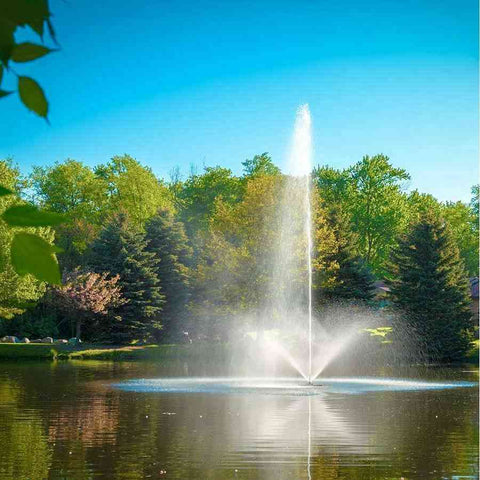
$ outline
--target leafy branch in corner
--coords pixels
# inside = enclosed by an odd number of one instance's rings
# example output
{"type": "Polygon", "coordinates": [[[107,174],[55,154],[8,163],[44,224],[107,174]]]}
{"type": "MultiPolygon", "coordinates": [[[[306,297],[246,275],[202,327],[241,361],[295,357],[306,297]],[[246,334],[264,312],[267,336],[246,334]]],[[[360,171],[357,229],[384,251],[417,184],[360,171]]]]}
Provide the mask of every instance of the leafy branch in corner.
{"type": "Polygon", "coordinates": [[[48,0],[0,0],[0,98],[6,97],[15,92],[3,89],[2,84],[4,73],[9,73],[15,76],[17,80],[17,89],[19,97],[26,108],[48,121],[48,101],[42,88],[37,81],[30,77],[18,74],[10,63],[20,64],[34,61],[56,50],[43,45],[45,29],[47,29],[52,40],[56,43],[55,33],[51,21],[51,14],[49,10],[48,0]],[[15,37],[16,29],[28,26],[39,38],[42,44],[27,42],[17,43],[15,37]]]}
{"type": "MultiPolygon", "coordinates": [[[[54,284],[61,284],[61,278],[59,266],[55,254],[60,252],[59,248],[49,243],[38,235],[25,232],[19,232],[14,235],[10,248],[12,266],[18,275],[32,274],[39,280],[54,284]]],[[[53,227],[65,221],[64,215],[37,209],[34,205],[24,205],[13,205],[4,211],[0,218],[11,228],[21,227],[25,228],[32,227],[53,227]]],[[[0,185],[0,196],[13,195],[14,192],[0,185]]]]}

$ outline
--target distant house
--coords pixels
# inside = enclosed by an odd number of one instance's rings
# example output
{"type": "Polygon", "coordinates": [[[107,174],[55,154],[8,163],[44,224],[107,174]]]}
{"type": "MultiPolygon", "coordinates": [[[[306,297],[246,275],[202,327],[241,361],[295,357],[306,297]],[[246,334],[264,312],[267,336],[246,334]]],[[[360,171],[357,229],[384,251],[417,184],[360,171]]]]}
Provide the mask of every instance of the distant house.
{"type": "Polygon", "coordinates": [[[477,318],[479,314],[479,278],[477,277],[473,277],[471,278],[470,279],[470,286],[471,306],[472,312],[477,318]]]}

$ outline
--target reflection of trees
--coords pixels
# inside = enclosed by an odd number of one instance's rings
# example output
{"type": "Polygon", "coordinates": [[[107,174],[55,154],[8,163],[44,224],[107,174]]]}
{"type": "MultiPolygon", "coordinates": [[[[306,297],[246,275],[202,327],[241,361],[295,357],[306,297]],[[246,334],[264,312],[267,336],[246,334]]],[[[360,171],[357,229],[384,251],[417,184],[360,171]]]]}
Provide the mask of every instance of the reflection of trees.
{"type": "Polygon", "coordinates": [[[5,382],[0,385],[0,416],[1,420],[0,451],[0,475],[2,479],[22,480],[47,478],[52,456],[52,452],[44,433],[44,428],[41,416],[36,411],[29,411],[26,416],[20,406],[20,390],[14,382],[5,382]]]}
{"type": "Polygon", "coordinates": [[[311,402],[311,480],[406,478],[435,479],[454,474],[475,475],[475,448],[477,441],[475,391],[468,389],[422,392],[380,392],[361,395],[327,395],[312,398],[274,395],[140,394],[109,389],[107,384],[119,376],[155,376],[148,365],[124,366],[117,364],[81,364],[73,365],[8,366],[0,377],[0,479],[53,478],[83,479],[97,476],[112,479],[174,478],[185,479],[228,479],[307,480],[308,424],[308,402],[311,402]]]}
{"type": "Polygon", "coordinates": [[[91,446],[108,443],[115,443],[116,439],[115,435],[118,425],[118,398],[106,392],[90,392],[95,394],[91,402],[77,406],[73,405],[65,405],[55,414],[50,418],[49,433],[49,440],[53,442],[60,439],[80,440],[85,446],[91,446]]]}

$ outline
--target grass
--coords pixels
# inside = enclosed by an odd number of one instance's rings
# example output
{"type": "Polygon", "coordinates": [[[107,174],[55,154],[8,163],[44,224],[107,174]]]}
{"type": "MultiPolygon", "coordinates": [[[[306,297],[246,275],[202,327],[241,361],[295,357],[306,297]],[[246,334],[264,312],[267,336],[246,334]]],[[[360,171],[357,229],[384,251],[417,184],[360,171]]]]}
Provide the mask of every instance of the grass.
{"type": "Polygon", "coordinates": [[[147,361],[180,358],[192,358],[206,355],[210,357],[222,354],[225,350],[225,346],[221,344],[214,345],[208,344],[174,345],[121,346],[117,347],[107,346],[98,346],[90,344],[85,344],[79,347],[75,347],[67,345],[45,344],[0,344],[0,359],[28,359],[97,360],[109,360],[113,361],[132,360],[140,360],[147,361]]]}
{"type": "Polygon", "coordinates": [[[11,360],[20,359],[55,359],[58,355],[58,351],[50,344],[0,344],[0,359],[13,359],[11,360]]]}

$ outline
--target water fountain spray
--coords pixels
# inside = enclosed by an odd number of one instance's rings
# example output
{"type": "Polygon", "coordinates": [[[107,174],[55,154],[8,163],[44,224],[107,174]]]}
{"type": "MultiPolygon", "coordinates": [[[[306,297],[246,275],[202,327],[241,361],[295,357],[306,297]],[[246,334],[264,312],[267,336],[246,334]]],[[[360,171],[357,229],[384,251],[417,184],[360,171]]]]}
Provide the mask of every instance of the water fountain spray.
{"type": "Polygon", "coordinates": [[[314,378],[313,373],[312,362],[313,358],[312,331],[312,257],[313,251],[312,228],[311,195],[312,146],[311,119],[308,103],[299,107],[296,118],[290,162],[290,167],[293,175],[299,176],[305,178],[305,195],[304,199],[305,205],[305,232],[307,241],[306,250],[306,263],[308,275],[308,357],[307,380],[311,386],[314,378]]]}

